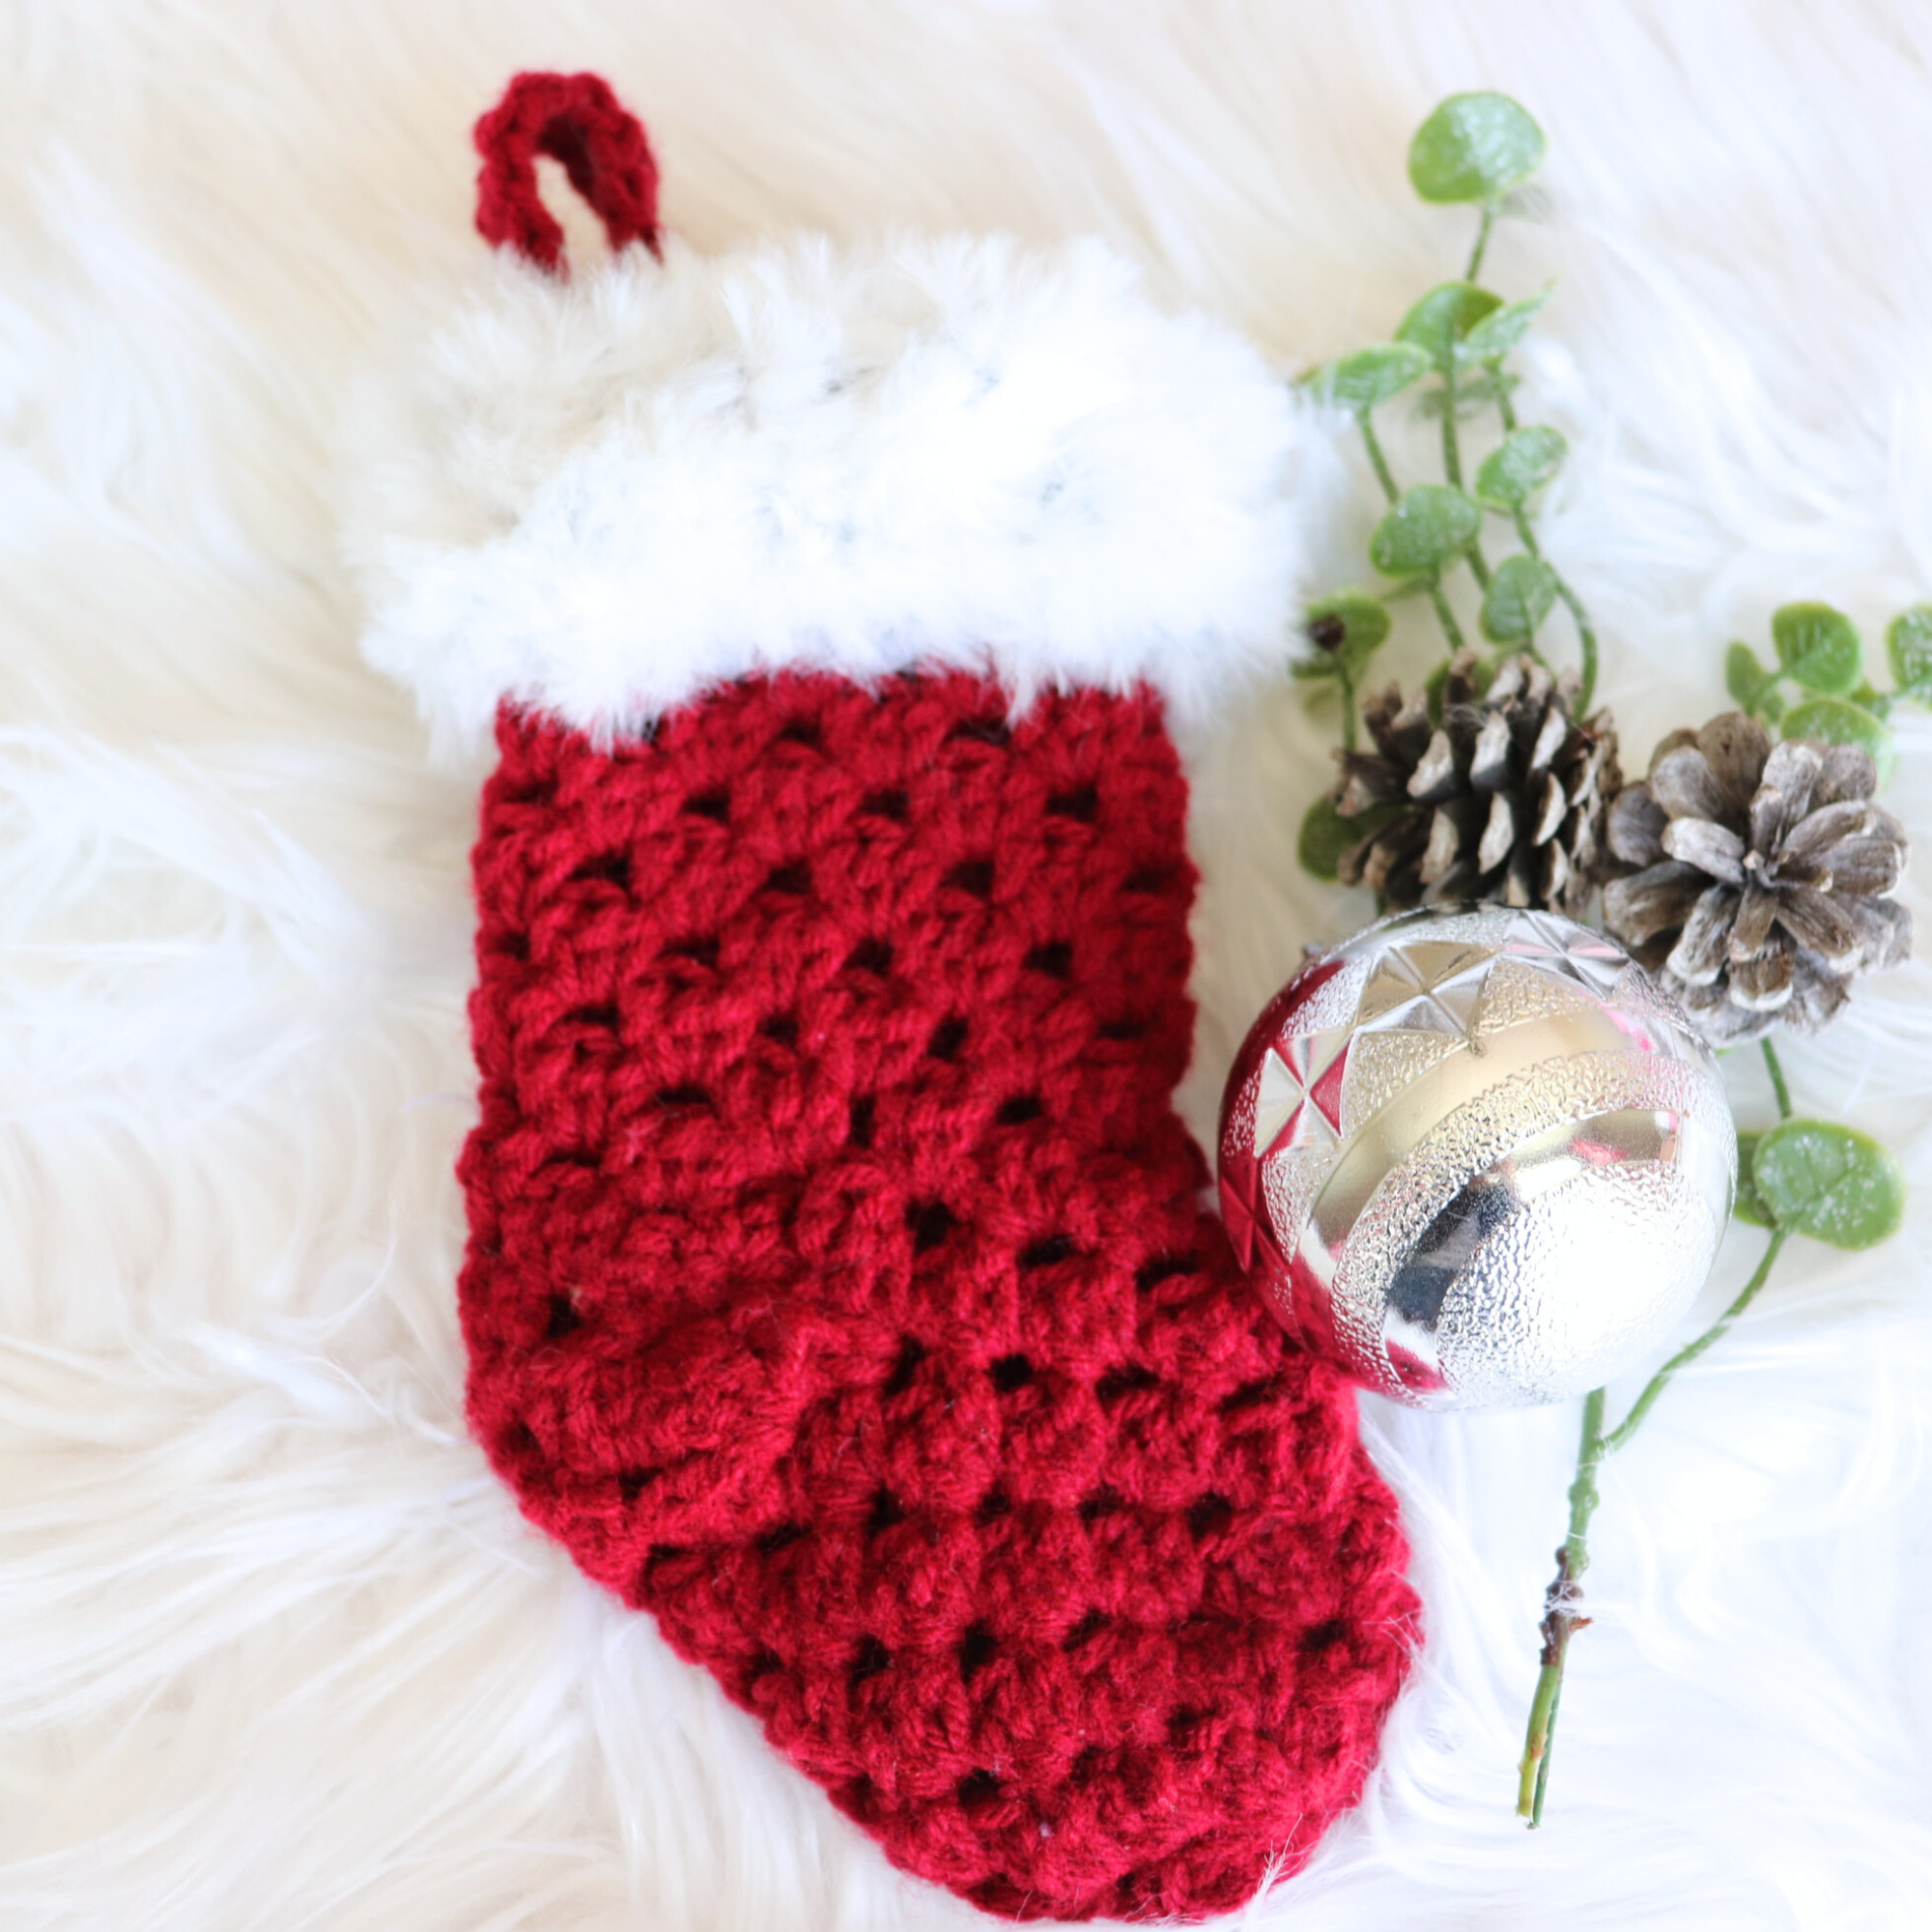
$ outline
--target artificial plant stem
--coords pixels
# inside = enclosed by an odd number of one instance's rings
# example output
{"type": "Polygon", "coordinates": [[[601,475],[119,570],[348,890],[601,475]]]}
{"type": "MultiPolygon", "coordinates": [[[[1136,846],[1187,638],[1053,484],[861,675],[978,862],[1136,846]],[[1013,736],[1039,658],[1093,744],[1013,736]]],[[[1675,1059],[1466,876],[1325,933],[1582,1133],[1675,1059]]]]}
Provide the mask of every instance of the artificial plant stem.
{"type": "Polygon", "coordinates": [[[1767,1281],[1787,1236],[1787,1230],[1775,1228],[1757,1267],[1733,1302],[1711,1327],[1674,1355],[1651,1378],[1623,1422],[1604,1439],[1604,1454],[1612,1453],[1630,1439],[1675,1374],[1715,1345],[1746,1311],[1767,1281]]]}
{"type": "Polygon", "coordinates": [[[1364,412],[1357,415],[1358,426],[1373,469],[1389,502],[1393,504],[1399,500],[1400,493],[1375,432],[1368,413],[1364,412]]]}
{"type": "Polygon", "coordinates": [[[1342,709],[1341,731],[1344,752],[1352,753],[1357,749],[1356,694],[1353,680],[1346,667],[1338,661],[1336,668],[1342,709]]]}
{"type": "Polygon", "coordinates": [[[1496,213],[1496,203],[1487,201],[1483,204],[1479,227],[1463,279],[1467,282],[1475,282],[1481,269],[1496,213]]]}
{"type": "MultiPolygon", "coordinates": [[[[1558,595],[1570,611],[1578,635],[1580,666],[1578,693],[1574,711],[1579,716],[1586,714],[1591,703],[1599,667],[1598,641],[1583,606],[1566,579],[1550,565],[1551,577],[1558,595]]],[[[1520,504],[1515,510],[1514,519],[1520,539],[1527,554],[1547,563],[1526,512],[1520,504]]]]}
{"type": "Polygon", "coordinates": [[[1505,381],[1501,359],[1497,358],[1486,364],[1491,373],[1495,392],[1496,407],[1505,434],[1513,433],[1519,424],[1505,381]]]}
{"type": "MultiPolygon", "coordinates": [[[[1461,490],[1463,478],[1457,412],[1458,405],[1457,374],[1453,352],[1443,371],[1442,450],[1445,478],[1451,486],[1461,490]]],[[[1479,585],[1487,589],[1490,580],[1490,571],[1478,540],[1471,543],[1466,554],[1471,570],[1479,585]]]]}
{"type": "Polygon", "coordinates": [[[1569,1642],[1574,1631],[1588,1620],[1577,1616],[1577,1580],[1589,1565],[1587,1536],[1590,1520],[1599,1499],[1595,1474],[1606,1450],[1602,1429],[1606,1391],[1599,1387],[1585,1399],[1576,1474],[1569,1494],[1570,1512],[1567,1538],[1556,1553],[1557,1575],[1547,1593],[1543,1623],[1544,1648],[1520,1767],[1518,1812],[1534,1826],[1540,1824],[1548,1775],[1548,1767],[1569,1642]]]}
{"type": "Polygon", "coordinates": [[[1442,590],[1438,577],[1430,581],[1430,597],[1453,654],[1466,649],[1465,639],[1446,596],[1442,590]]]}
{"type": "Polygon", "coordinates": [[[1793,1111],[1789,1091],[1779,1059],[1768,1036],[1761,1040],[1763,1056],[1772,1082],[1780,1121],[1791,1120],[1793,1111]]]}

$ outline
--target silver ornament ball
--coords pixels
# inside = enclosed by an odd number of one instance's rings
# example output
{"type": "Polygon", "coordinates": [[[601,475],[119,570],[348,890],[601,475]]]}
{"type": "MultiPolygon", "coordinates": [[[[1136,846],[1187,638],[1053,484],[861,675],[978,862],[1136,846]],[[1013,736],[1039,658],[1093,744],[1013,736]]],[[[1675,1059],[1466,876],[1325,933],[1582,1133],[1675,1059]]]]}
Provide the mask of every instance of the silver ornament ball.
{"type": "Polygon", "coordinates": [[[1706,1277],[1732,1207],[1738,1151],[1729,1107],[1711,1054],[1678,1008],[1613,940],[1553,913],[1476,905],[1423,909],[1386,920],[1308,963],[1261,1016],[1237,1058],[1222,1103],[1219,1177],[1223,1211],[1238,1256],[1281,1321],[1364,1385],[1409,1405],[1432,1409],[1518,1406],[1560,1399],[1600,1385],[1655,1345],[1685,1313],[1706,1277]]]}

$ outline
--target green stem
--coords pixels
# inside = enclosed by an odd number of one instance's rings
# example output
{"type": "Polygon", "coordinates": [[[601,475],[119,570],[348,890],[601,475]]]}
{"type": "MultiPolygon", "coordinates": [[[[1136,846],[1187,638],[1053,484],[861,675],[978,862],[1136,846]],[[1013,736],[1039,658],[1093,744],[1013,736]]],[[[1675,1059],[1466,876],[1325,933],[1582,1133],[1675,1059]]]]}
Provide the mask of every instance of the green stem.
{"type": "Polygon", "coordinates": [[[1787,1237],[1787,1230],[1775,1229],[1757,1267],[1737,1297],[1713,1325],[1670,1358],[1648,1381],[1625,1420],[1604,1439],[1605,1454],[1612,1453],[1629,1440],[1676,1374],[1715,1345],[1742,1316],[1764,1286],[1787,1237]]]}
{"type": "Polygon", "coordinates": [[[1452,654],[1461,652],[1466,648],[1466,641],[1446,596],[1443,592],[1438,576],[1431,581],[1429,593],[1437,617],[1451,647],[1452,654]]]}
{"type": "Polygon", "coordinates": [[[1491,371],[1495,386],[1495,397],[1497,410],[1505,434],[1512,433],[1519,426],[1512,400],[1503,379],[1502,361],[1499,357],[1485,365],[1491,371]]]}
{"type": "Polygon", "coordinates": [[[1399,500],[1400,493],[1385,458],[1367,412],[1363,412],[1357,417],[1358,426],[1373,469],[1389,502],[1393,504],[1399,500]]]}
{"type": "MultiPolygon", "coordinates": [[[[1569,610],[1578,634],[1580,664],[1579,689],[1575,709],[1579,717],[1588,712],[1598,675],[1599,652],[1598,640],[1580,600],[1565,579],[1552,565],[1550,569],[1559,597],[1569,610]]],[[[1519,505],[1513,515],[1518,534],[1527,554],[1547,563],[1525,510],[1519,505]]]]}
{"type": "MultiPolygon", "coordinates": [[[[1445,478],[1451,486],[1461,490],[1463,483],[1459,424],[1457,418],[1458,397],[1456,369],[1452,352],[1451,358],[1443,371],[1443,406],[1441,440],[1445,478]]],[[[1470,567],[1480,587],[1487,588],[1490,581],[1490,571],[1478,538],[1472,541],[1465,554],[1470,567]]]]}
{"type": "Polygon", "coordinates": [[[1341,731],[1344,752],[1352,753],[1357,749],[1356,694],[1354,683],[1348,669],[1338,661],[1335,669],[1340,692],[1342,713],[1341,731]]]}
{"type": "Polygon", "coordinates": [[[1712,1348],[1745,1313],[1768,1281],[1788,1235],[1784,1229],[1774,1230],[1758,1264],[1740,1293],[1713,1325],[1670,1358],[1648,1381],[1623,1422],[1606,1434],[1603,1429],[1605,1391],[1598,1388],[1586,1400],[1576,1475],[1571,1489],[1568,1535],[1556,1553],[1557,1573],[1546,1595],[1541,1660],[1519,1772],[1518,1813],[1534,1827],[1541,1824],[1548,1783],[1550,1749],[1570,1638],[1590,1620],[1578,1614],[1581,1593],[1578,1580],[1589,1565],[1587,1530],[1599,1497],[1595,1477],[1603,1462],[1630,1440],[1677,1373],[1712,1348]]]}
{"type": "Polygon", "coordinates": [[[1463,279],[1471,283],[1475,282],[1481,269],[1496,213],[1496,204],[1487,201],[1483,204],[1479,228],[1463,279]]]}
{"type": "Polygon", "coordinates": [[[1762,1052],[1773,1086],[1780,1121],[1790,1121],[1793,1112],[1791,1098],[1779,1059],[1768,1035],[1761,1041],[1762,1052]]]}
{"type": "Polygon", "coordinates": [[[1575,1605],[1581,1600],[1578,1580],[1589,1564],[1587,1538],[1589,1522],[1600,1496],[1595,1477],[1605,1450],[1602,1427],[1606,1391],[1599,1387],[1586,1398],[1575,1478],[1569,1493],[1570,1515],[1566,1540],[1556,1552],[1557,1573],[1546,1595],[1541,1663],[1519,1770],[1518,1814],[1535,1826],[1541,1823],[1550,1749],[1570,1637],[1589,1620],[1577,1616],[1575,1605]]]}

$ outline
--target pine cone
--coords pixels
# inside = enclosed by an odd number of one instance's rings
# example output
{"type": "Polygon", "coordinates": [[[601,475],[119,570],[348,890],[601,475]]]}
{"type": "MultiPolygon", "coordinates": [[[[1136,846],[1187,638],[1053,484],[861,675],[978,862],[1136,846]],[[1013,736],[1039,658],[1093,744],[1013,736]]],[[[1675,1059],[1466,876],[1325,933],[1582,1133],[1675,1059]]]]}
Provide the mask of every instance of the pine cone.
{"type": "Polygon", "coordinates": [[[1486,693],[1478,686],[1478,656],[1464,651],[1452,662],[1443,694],[1442,724],[1433,727],[1422,696],[1404,699],[1393,685],[1364,705],[1364,720],[1376,752],[1340,753],[1343,777],[1332,802],[1339,816],[1374,813],[1374,829],[1342,858],[1338,870],[1344,883],[1367,882],[1391,909],[1457,899],[1499,900],[1512,906],[1577,912],[1603,870],[1605,810],[1621,782],[1613,723],[1604,710],[1579,723],[1572,714],[1577,685],[1525,655],[1502,662],[1486,693]]]}
{"type": "Polygon", "coordinates": [[[1844,1004],[1851,978],[1898,963],[1911,949],[1911,915],[1889,897],[1907,863],[1907,841],[1897,821],[1871,802],[1877,773],[1869,753],[1853,746],[1771,741],[1763,726],[1735,711],[1660,744],[1646,781],[1621,791],[1610,810],[1607,838],[1614,859],[1640,869],[1605,887],[1605,925],[1662,978],[1714,1045],[1758,1038],[1779,1020],[1801,1032],[1815,1032],[1844,1004]]]}

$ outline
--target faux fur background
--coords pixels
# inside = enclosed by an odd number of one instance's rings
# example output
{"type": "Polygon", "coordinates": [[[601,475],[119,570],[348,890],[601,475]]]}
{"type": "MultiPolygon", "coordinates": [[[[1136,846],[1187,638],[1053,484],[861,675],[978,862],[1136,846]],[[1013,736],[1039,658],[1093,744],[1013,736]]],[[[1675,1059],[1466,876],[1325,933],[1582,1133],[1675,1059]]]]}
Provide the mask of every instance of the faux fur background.
{"type": "MultiPolygon", "coordinates": [[[[1552,136],[1538,221],[1503,231],[1489,272],[1513,294],[1555,278],[1533,400],[1576,443],[1547,535],[1599,614],[1629,753],[1719,707],[1721,647],[1794,595],[1840,600],[1869,630],[1932,587],[1932,14],[1912,0],[1689,0],[1567,8],[1518,0],[7,0],[0,16],[0,1924],[12,1928],[966,1928],[970,1909],[897,1878],[715,1690],[525,1530],[462,1431],[451,1286],[462,1231],[451,1162],[469,1112],[466,864],[477,773],[433,773],[408,699],[360,665],[330,454],[352,382],[474,256],[468,126],[519,66],[600,69],[651,125],[672,224],[706,250],[803,226],[1100,231],[1288,366],[1377,337],[1466,253],[1467,218],[1414,203],[1402,171],[1408,133],[1442,93],[1495,84],[1523,98],[1552,136]]],[[[1575,1412],[1432,1421],[1363,1404],[1369,1438],[1405,1498],[1432,1638],[1365,1805],[1253,1923],[1296,1928],[1911,1927],[1932,1922],[1932,973],[1918,963],[1868,989],[1836,1031],[1787,1058],[1802,1106],[1861,1121],[1900,1149],[1918,1192],[1907,1233],[1865,1258],[1798,1244],[1748,1322],[1673,1392],[1605,1478],[1588,1630],[1575,1648],[1547,1830],[1528,1836],[1510,1814],[1538,1601],[1561,1520],[1575,1412]]],[[[1267,703],[1195,743],[1204,1022],[1187,1101],[1205,1123],[1236,1039],[1306,941],[1347,931],[1367,910],[1295,874],[1291,828],[1322,776],[1321,733],[1284,683],[1267,703]]],[[[1356,577],[1369,498],[1338,457],[1319,574],[1356,577]]],[[[1932,719],[1905,721],[1892,807],[1932,837],[1932,719]]],[[[1734,1292],[1762,1237],[1737,1231],[1710,1295],[1734,1292]]],[[[1732,1074],[1747,1121],[1770,1114],[1755,1068],[1732,1074]]]]}

